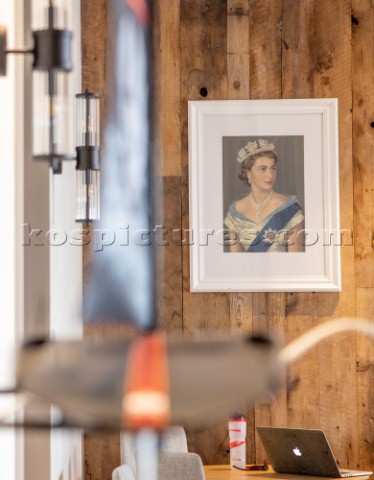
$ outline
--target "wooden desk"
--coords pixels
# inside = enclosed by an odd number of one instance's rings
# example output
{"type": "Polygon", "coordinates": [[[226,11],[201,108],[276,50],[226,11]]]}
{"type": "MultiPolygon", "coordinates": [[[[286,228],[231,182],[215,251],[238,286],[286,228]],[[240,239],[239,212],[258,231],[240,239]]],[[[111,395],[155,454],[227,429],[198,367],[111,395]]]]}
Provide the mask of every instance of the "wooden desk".
{"type": "MultiPolygon", "coordinates": [[[[253,480],[278,479],[276,480],[335,480],[330,478],[310,476],[283,474],[277,474],[271,468],[267,471],[244,471],[231,469],[229,465],[212,465],[210,466],[204,466],[206,480],[231,480],[249,478],[253,480]]],[[[365,477],[357,477],[358,479],[363,480],[369,478],[364,476],[365,477]]]]}
{"type": "Polygon", "coordinates": [[[229,480],[234,479],[247,478],[251,477],[251,480],[259,479],[264,480],[262,476],[263,473],[270,473],[266,472],[256,471],[244,471],[231,469],[229,465],[211,465],[209,466],[204,466],[204,470],[206,478],[206,480],[229,480]]]}

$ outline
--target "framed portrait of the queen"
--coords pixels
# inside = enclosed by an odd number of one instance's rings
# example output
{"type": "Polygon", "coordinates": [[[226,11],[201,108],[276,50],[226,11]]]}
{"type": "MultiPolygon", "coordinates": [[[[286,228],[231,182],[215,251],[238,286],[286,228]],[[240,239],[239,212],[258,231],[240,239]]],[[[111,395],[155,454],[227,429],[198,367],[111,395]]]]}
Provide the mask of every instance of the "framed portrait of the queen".
{"type": "Polygon", "coordinates": [[[339,291],[341,287],[340,256],[341,236],[339,227],[338,142],[338,107],[336,99],[308,99],[304,100],[193,101],[189,103],[190,277],[190,291],[339,291]]]}

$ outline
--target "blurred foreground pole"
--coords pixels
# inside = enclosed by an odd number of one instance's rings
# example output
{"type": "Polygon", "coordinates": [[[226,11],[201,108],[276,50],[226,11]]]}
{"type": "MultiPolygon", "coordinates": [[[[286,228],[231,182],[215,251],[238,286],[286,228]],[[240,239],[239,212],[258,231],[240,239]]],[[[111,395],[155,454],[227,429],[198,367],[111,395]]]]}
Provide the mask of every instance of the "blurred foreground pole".
{"type": "Polygon", "coordinates": [[[151,16],[149,6],[145,0],[109,0],[109,30],[113,37],[109,42],[108,55],[109,60],[106,91],[108,98],[107,114],[104,138],[102,198],[102,219],[94,232],[92,272],[84,304],[85,320],[118,323],[133,323],[144,331],[155,327],[154,308],[154,263],[152,241],[153,209],[151,146],[151,101],[150,84],[151,70],[149,61],[151,16]]]}

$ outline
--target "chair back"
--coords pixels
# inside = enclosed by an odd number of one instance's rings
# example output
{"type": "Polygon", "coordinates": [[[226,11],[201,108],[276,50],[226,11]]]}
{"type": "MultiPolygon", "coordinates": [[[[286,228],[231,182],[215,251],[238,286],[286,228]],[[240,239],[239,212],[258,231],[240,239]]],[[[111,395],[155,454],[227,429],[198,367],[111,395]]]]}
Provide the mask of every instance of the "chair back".
{"type": "MultiPolygon", "coordinates": [[[[168,427],[162,432],[160,440],[160,451],[165,452],[175,452],[186,453],[188,450],[186,434],[182,426],[173,425],[168,427]]],[[[121,463],[129,466],[136,479],[136,465],[137,451],[136,436],[133,432],[127,431],[121,432],[121,463]]]]}

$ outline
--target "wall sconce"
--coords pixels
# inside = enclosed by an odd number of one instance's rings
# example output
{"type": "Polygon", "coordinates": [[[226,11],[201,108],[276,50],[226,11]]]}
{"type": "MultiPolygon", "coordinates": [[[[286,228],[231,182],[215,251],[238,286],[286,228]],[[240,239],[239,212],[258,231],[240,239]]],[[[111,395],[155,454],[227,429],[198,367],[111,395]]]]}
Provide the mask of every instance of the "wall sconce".
{"type": "Polygon", "coordinates": [[[67,153],[68,141],[66,122],[64,118],[67,107],[67,75],[72,69],[71,51],[72,37],[72,31],[67,29],[67,20],[66,9],[62,8],[63,1],[59,0],[60,7],[56,8],[52,0],[43,0],[36,3],[33,7],[33,48],[8,49],[6,30],[4,26],[0,28],[0,75],[6,75],[6,59],[8,54],[33,54],[33,69],[35,73],[33,83],[34,151],[33,159],[37,160],[48,161],[54,173],[62,173],[62,160],[70,160],[74,158],[67,153]]]}
{"type": "Polygon", "coordinates": [[[69,153],[68,116],[68,74],[72,69],[72,31],[68,29],[68,17],[67,0],[34,0],[32,22],[34,47],[30,48],[11,49],[7,48],[7,34],[5,26],[0,26],[0,76],[6,75],[6,62],[8,54],[33,54],[33,156],[35,160],[48,161],[54,174],[62,173],[62,160],[77,160],[78,204],[76,220],[87,223],[99,219],[100,213],[99,203],[100,193],[99,95],[87,91],[76,96],[78,104],[78,139],[75,156],[69,153]]]}
{"type": "Polygon", "coordinates": [[[100,122],[99,95],[86,90],[85,92],[76,95],[77,101],[78,134],[76,151],[77,153],[77,210],[76,221],[88,222],[100,219],[100,122]]]}

